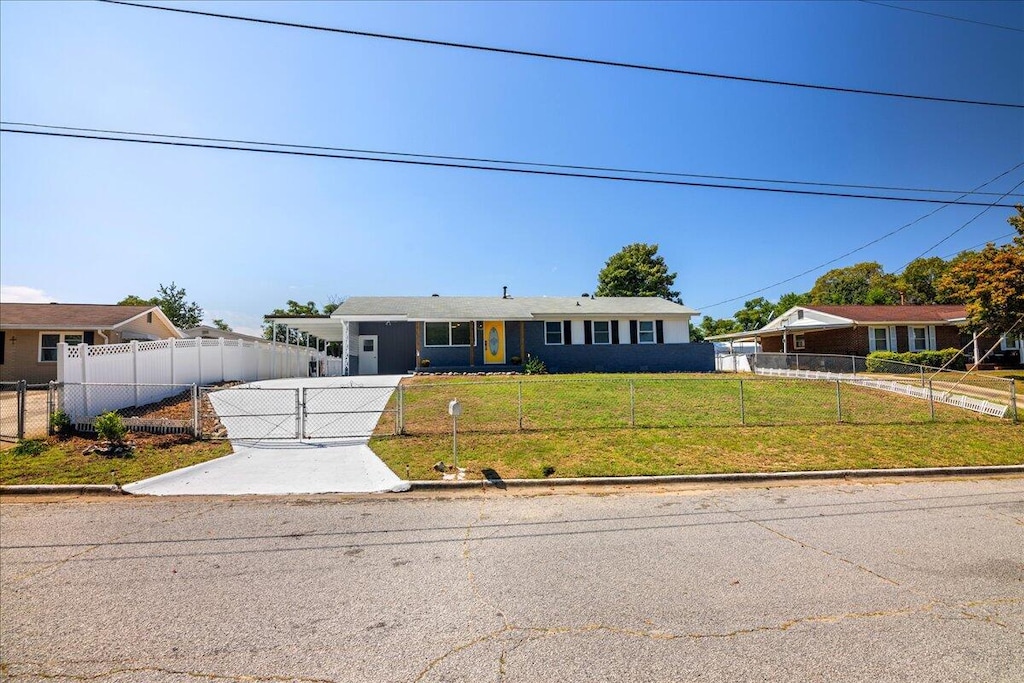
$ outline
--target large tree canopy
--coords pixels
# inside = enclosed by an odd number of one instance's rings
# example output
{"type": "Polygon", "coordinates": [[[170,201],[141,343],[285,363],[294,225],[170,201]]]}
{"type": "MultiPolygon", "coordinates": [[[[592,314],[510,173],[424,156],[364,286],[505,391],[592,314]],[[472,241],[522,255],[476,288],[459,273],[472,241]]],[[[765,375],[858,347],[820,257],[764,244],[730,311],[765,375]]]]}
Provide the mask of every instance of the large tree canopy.
{"type": "Polygon", "coordinates": [[[940,292],[937,285],[939,281],[951,264],[938,256],[928,258],[918,258],[910,262],[904,269],[898,279],[897,286],[902,296],[902,301],[907,304],[926,304],[955,303],[947,293],[940,292]]]}
{"type": "Polygon", "coordinates": [[[158,288],[158,295],[149,299],[144,299],[135,295],[129,295],[120,301],[117,305],[136,305],[159,306],[163,312],[177,328],[184,329],[195,327],[201,324],[204,310],[195,302],[186,301],[186,289],[179,287],[173,282],[169,285],[160,284],[158,288]]]}
{"type": "Polygon", "coordinates": [[[670,273],[663,257],[657,254],[658,244],[635,243],[626,246],[607,260],[605,265],[598,275],[598,285],[594,296],[652,296],[679,302],[680,292],[671,290],[678,273],[670,273]]]}
{"type": "Polygon", "coordinates": [[[763,297],[758,297],[754,299],[746,301],[743,309],[737,311],[734,315],[735,320],[744,331],[750,331],[759,329],[763,327],[775,317],[776,305],[763,297]]]}
{"type": "Polygon", "coordinates": [[[980,252],[966,255],[962,258],[955,259],[939,282],[939,290],[948,296],[965,303],[969,324],[974,329],[989,328],[994,331],[1003,332],[1014,328],[1014,333],[1020,333],[1023,323],[1017,324],[1024,316],[1024,205],[1016,205],[1017,214],[1007,218],[1018,234],[1012,243],[997,248],[991,242],[980,252]]]}
{"type": "Polygon", "coordinates": [[[882,266],[876,262],[863,262],[847,267],[830,270],[817,279],[810,293],[813,304],[826,305],[891,304],[900,302],[894,277],[884,273],[882,266]]]}

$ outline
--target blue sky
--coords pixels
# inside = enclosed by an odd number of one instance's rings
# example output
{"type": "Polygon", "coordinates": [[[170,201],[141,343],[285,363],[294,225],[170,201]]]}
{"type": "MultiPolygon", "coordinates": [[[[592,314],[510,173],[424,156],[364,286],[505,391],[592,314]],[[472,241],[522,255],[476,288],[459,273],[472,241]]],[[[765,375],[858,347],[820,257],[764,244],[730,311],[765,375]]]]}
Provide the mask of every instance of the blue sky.
{"type": "MultiPolygon", "coordinates": [[[[732,314],[743,302],[708,306],[790,277],[932,211],[928,205],[618,183],[45,138],[4,133],[0,138],[0,277],[6,298],[109,303],[131,293],[151,297],[160,283],[177,282],[208,312],[243,330],[255,331],[263,314],[291,299],[322,303],[331,296],[466,294],[567,295],[593,291],[603,261],[628,242],[655,242],[675,272],[684,302],[718,318],[732,314]]],[[[560,163],[829,182],[969,190],[1024,161],[1024,111],[819,92],[605,68],[254,25],[93,3],[0,3],[0,116],[9,121],[560,163]]],[[[1021,33],[854,2],[788,3],[345,4],[233,2],[188,5],[228,13],[715,72],[951,97],[1024,103],[1024,56],[1021,33]]],[[[876,259],[893,272],[977,213],[977,207],[952,207],[836,265],[876,259]]],[[[907,7],[1024,28],[1024,3],[920,2],[907,7]]],[[[1008,233],[1008,209],[993,209],[929,255],[945,256],[1008,233]]],[[[1004,193],[1024,180],[1024,167],[985,189],[1004,193]]],[[[819,271],[763,294],[809,290],[819,271]]]]}

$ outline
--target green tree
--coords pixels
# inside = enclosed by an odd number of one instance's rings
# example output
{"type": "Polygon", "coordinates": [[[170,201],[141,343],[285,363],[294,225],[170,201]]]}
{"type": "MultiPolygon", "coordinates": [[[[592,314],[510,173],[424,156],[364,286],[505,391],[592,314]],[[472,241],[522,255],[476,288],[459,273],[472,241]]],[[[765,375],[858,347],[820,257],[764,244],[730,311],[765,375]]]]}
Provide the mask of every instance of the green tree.
{"type": "Polygon", "coordinates": [[[678,273],[670,273],[663,257],[657,254],[658,244],[635,243],[626,246],[607,260],[598,277],[598,285],[595,291],[595,296],[603,297],[626,296],[645,296],[658,297],[679,303],[680,292],[671,289],[678,273]]]}
{"type": "Polygon", "coordinates": [[[213,326],[220,330],[229,332],[233,329],[222,319],[214,319],[212,322],[213,326]]]}
{"type": "Polygon", "coordinates": [[[902,301],[907,304],[929,304],[954,303],[938,290],[937,284],[949,267],[950,263],[938,257],[918,258],[910,262],[904,269],[897,281],[897,287],[902,296],[902,301]]]}
{"type": "Polygon", "coordinates": [[[691,320],[688,325],[689,327],[689,338],[691,343],[699,343],[705,341],[705,336],[703,330],[699,327],[694,325],[691,320]]]}
{"type": "Polygon", "coordinates": [[[158,295],[150,299],[143,299],[135,295],[130,295],[119,301],[117,305],[134,305],[159,306],[163,312],[174,325],[180,329],[186,329],[200,325],[203,317],[203,309],[195,302],[186,301],[186,289],[179,287],[173,282],[169,285],[160,284],[158,288],[158,295]]]}
{"type": "Polygon", "coordinates": [[[789,292],[781,296],[776,304],[772,314],[772,319],[780,316],[787,311],[796,306],[806,306],[811,304],[811,297],[810,293],[803,293],[789,292]]]}
{"type": "Polygon", "coordinates": [[[890,304],[900,301],[894,277],[885,274],[881,265],[876,262],[862,262],[849,267],[834,269],[829,271],[817,279],[809,294],[813,304],[824,305],[890,304]]]}
{"type": "Polygon", "coordinates": [[[744,302],[744,308],[736,312],[734,315],[735,322],[745,331],[750,331],[759,329],[763,327],[775,317],[775,313],[776,305],[761,296],[744,302]]]}
{"type": "Polygon", "coordinates": [[[1024,205],[1017,204],[1016,209],[1017,213],[1006,220],[1014,227],[1018,234],[1010,244],[999,247],[990,242],[982,251],[969,253],[954,260],[940,280],[938,286],[943,295],[965,303],[969,327],[976,330],[987,327],[993,331],[1004,332],[1016,326],[1015,333],[1019,333],[1024,322],[1019,323],[1024,317],[1024,205]]]}
{"type": "MultiPolygon", "coordinates": [[[[279,341],[284,341],[287,333],[287,339],[289,344],[306,345],[308,334],[289,329],[284,325],[277,325],[276,336],[274,326],[268,322],[263,325],[264,338],[269,339],[275,338],[279,341]]],[[[275,308],[271,315],[285,317],[322,315],[314,301],[309,301],[303,304],[293,300],[288,300],[285,308],[275,308]]]]}
{"type": "Polygon", "coordinates": [[[704,316],[701,321],[700,328],[704,338],[717,335],[743,331],[742,326],[736,321],[730,318],[716,319],[709,316],[704,316]]]}

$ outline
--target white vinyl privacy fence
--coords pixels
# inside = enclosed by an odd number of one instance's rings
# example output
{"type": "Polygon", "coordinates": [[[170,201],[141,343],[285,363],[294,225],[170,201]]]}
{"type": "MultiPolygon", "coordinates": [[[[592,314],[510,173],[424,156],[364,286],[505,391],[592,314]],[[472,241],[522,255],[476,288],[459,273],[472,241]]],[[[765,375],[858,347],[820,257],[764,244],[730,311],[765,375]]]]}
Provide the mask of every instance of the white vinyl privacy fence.
{"type": "Polygon", "coordinates": [[[234,340],[193,338],[138,342],[95,346],[60,344],[58,348],[58,383],[85,386],[63,408],[76,417],[92,417],[104,411],[148,404],[181,392],[181,385],[207,385],[230,381],[244,381],[309,376],[311,363],[320,357],[316,350],[292,345],[234,340]],[[91,385],[130,385],[117,392],[95,389],[91,385]]]}

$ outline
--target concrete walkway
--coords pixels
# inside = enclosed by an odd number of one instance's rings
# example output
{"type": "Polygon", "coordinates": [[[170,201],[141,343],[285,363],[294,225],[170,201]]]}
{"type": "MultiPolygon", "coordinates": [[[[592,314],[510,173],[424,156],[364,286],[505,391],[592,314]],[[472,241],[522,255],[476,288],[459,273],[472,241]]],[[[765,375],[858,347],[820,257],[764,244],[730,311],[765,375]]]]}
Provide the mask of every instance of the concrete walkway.
{"type": "MultiPolygon", "coordinates": [[[[408,490],[409,485],[389,469],[368,447],[369,435],[402,376],[373,376],[369,377],[305,378],[260,381],[247,386],[269,389],[320,389],[345,388],[345,409],[359,409],[360,413],[330,415],[330,433],[357,435],[343,438],[285,439],[232,439],[234,454],[127,485],[123,489],[134,494],[157,495],[206,495],[360,493],[408,490]]],[[[246,402],[237,399],[241,394],[228,395],[225,391],[211,394],[211,401],[218,412],[225,403],[230,403],[232,412],[237,415],[246,402]]],[[[230,433],[236,433],[229,418],[223,419],[230,433]]],[[[237,416],[235,420],[239,425],[253,422],[237,416]]],[[[322,431],[328,428],[324,426],[313,428],[322,431]]],[[[313,393],[307,392],[307,403],[313,393]]]]}

